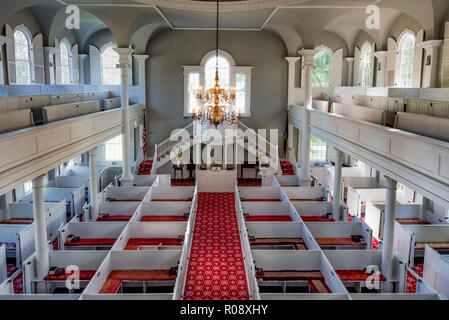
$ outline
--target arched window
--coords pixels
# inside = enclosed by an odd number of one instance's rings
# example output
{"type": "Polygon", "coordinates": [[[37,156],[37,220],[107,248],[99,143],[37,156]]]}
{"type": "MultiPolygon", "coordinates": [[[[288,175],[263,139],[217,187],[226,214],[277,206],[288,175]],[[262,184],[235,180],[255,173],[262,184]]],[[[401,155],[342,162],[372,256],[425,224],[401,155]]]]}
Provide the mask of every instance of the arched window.
{"type": "Polygon", "coordinates": [[[397,69],[397,86],[402,87],[412,87],[413,73],[414,55],[415,37],[410,32],[406,32],[400,39],[398,45],[398,53],[396,71],[397,69]]]}
{"type": "Polygon", "coordinates": [[[65,41],[61,41],[60,46],[60,53],[59,51],[60,57],[60,66],[61,80],[61,84],[70,84],[70,51],[68,43],[65,41]]]}
{"type": "Polygon", "coordinates": [[[235,88],[236,94],[235,107],[236,111],[240,110],[242,116],[250,116],[251,82],[252,67],[248,66],[236,66],[233,57],[225,51],[219,50],[218,60],[215,49],[204,55],[199,66],[184,66],[184,116],[191,116],[193,109],[198,110],[199,105],[197,99],[197,89],[201,87],[206,89],[211,88],[215,85],[215,78],[217,62],[218,61],[219,82],[220,87],[226,90],[231,88],[235,88]]]}
{"type": "Polygon", "coordinates": [[[119,63],[119,54],[113,50],[113,46],[108,46],[103,50],[101,55],[102,75],[102,83],[108,85],[119,85],[121,82],[120,69],[116,67],[119,63]]]}
{"type": "Polygon", "coordinates": [[[31,42],[29,37],[25,31],[19,29],[14,32],[14,45],[15,53],[16,75],[16,80],[17,84],[31,84],[31,42]]]}
{"type": "Polygon", "coordinates": [[[326,50],[320,50],[314,57],[314,62],[315,68],[312,73],[312,87],[323,88],[330,87],[331,69],[331,57],[330,53],[326,50]]]}
{"type": "Polygon", "coordinates": [[[361,68],[361,86],[365,87],[369,87],[372,86],[372,72],[373,74],[372,65],[372,58],[373,52],[372,47],[369,43],[365,43],[362,47],[361,56],[361,60],[360,64],[361,68]]]}

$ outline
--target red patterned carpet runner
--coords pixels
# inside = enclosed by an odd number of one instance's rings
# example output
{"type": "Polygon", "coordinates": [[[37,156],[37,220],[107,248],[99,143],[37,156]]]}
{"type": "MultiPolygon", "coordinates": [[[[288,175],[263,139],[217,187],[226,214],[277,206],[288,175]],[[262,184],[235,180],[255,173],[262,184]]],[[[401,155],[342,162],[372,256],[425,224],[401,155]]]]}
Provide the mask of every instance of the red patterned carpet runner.
{"type": "Polygon", "coordinates": [[[282,175],[294,175],[294,171],[293,166],[290,162],[286,161],[281,161],[280,164],[282,172],[282,175]]]}
{"type": "Polygon", "coordinates": [[[198,205],[187,276],[184,292],[184,300],[248,300],[249,296],[238,227],[235,208],[235,193],[198,193],[198,205]]]}

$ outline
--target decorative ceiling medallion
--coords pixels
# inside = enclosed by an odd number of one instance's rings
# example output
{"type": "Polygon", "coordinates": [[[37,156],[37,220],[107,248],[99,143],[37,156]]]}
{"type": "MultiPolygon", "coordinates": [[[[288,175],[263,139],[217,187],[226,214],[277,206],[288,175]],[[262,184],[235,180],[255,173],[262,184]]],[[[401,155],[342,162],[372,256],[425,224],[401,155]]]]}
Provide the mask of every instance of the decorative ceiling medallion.
{"type": "MultiPolygon", "coordinates": [[[[235,0],[233,1],[229,0],[220,2],[221,11],[238,11],[273,8],[280,6],[291,5],[301,1],[295,0],[235,0]]],[[[198,0],[134,0],[134,1],[146,4],[169,8],[187,10],[212,11],[216,11],[216,5],[214,1],[198,0]]]]}

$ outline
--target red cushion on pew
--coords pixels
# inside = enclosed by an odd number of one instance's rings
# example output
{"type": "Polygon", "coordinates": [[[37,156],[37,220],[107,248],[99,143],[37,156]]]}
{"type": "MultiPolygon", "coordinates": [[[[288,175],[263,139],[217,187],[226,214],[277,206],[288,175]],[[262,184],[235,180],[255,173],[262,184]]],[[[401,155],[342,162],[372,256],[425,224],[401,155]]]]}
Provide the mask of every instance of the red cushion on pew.
{"type": "Polygon", "coordinates": [[[107,199],[107,201],[112,202],[140,202],[143,200],[135,199],[124,199],[120,200],[112,199],[107,199]]]}
{"type": "Polygon", "coordinates": [[[115,294],[119,288],[121,284],[122,280],[118,279],[110,279],[108,278],[103,285],[99,293],[102,294],[115,294]]]}
{"type": "Polygon", "coordinates": [[[333,293],[327,285],[324,279],[319,279],[321,280],[310,280],[309,279],[308,284],[311,289],[313,293],[333,293]]]}
{"type": "Polygon", "coordinates": [[[365,241],[357,242],[354,241],[350,238],[315,238],[316,242],[320,245],[340,246],[357,246],[366,245],[365,241]]]}
{"type": "Polygon", "coordinates": [[[130,215],[114,215],[112,216],[108,216],[100,217],[96,220],[99,221],[128,221],[130,220],[132,216],[130,215]]]}
{"type": "Polygon", "coordinates": [[[152,245],[167,245],[180,246],[183,244],[183,240],[176,238],[130,238],[125,248],[125,250],[137,250],[139,246],[152,245]]]}
{"type": "MultiPolygon", "coordinates": [[[[82,280],[91,280],[94,275],[96,271],[94,270],[80,270],[79,275],[79,279],[82,280]]],[[[72,272],[68,273],[67,271],[66,273],[59,276],[49,274],[43,279],[48,281],[51,280],[65,280],[74,273],[72,272]]]]}
{"type": "Polygon", "coordinates": [[[150,216],[143,216],[141,220],[142,222],[161,221],[187,221],[188,219],[187,217],[179,215],[152,215],[150,216]]]}
{"type": "Polygon", "coordinates": [[[282,200],[278,199],[245,199],[242,201],[249,202],[279,202],[282,200]]]}
{"type": "Polygon", "coordinates": [[[334,222],[336,221],[332,218],[325,218],[321,216],[301,216],[301,219],[305,222],[334,222]]]}
{"type": "Polygon", "coordinates": [[[71,242],[69,241],[64,243],[65,246],[73,247],[80,246],[91,246],[108,245],[113,246],[116,240],[115,238],[91,238],[89,239],[79,239],[81,240],[75,242],[71,242]]]}
{"type": "Polygon", "coordinates": [[[15,219],[4,220],[0,222],[0,224],[31,224],[35,221],[34,220],[33,218],[13,218],[15,219]]]}
{"type": "MultiPolygon", "coordinates": [[[[337,275],[339,276],[340,280],[345,281],[366,281],[367,279],[370,275],[365,272],[365,270],[336,270],[337,275]]],[[[374,276],[373,280],[386,281],[386,277],[385,276],[381,274],[380,276],[374,276]]]]}
{"type": "Polygon", "coordinates": [[[292,221],[290,216],[286,215],[250,215],[245,218],[246,221],[292,221]]]}

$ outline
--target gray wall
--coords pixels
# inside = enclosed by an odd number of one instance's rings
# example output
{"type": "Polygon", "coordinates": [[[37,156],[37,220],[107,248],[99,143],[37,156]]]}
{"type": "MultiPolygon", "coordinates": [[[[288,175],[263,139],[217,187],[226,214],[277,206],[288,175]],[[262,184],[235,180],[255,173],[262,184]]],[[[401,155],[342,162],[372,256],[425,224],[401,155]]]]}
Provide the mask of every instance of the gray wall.
{"type": "MultiPolygon", "coordinates": [[[[151,57],[147,61],[147,89],[149,109],[148,125],[149,143],[151,147],[148,152],[153,156],[155,143],[160,143],[168,137],[173,129],[186,127],[192,120],[183,116],[184,98],[184,90],[183,65],[199,65],[203,55],[215,48],[215,31],[199,31],[169,30],[156,35],[148,45],[147,53],[151,57]]],[[[286,118],[288,65],[284,58],[287,54],[286,49],[281,39],[273,33],[265,31],[221,31],[220,36],[220,48],[232,55],[237,65],[244,66],[253,66],[251,98],[251,117],[241,119],[244,124],[255,129],[279,129],[279,145],[282,153],[286,118]]]]}

